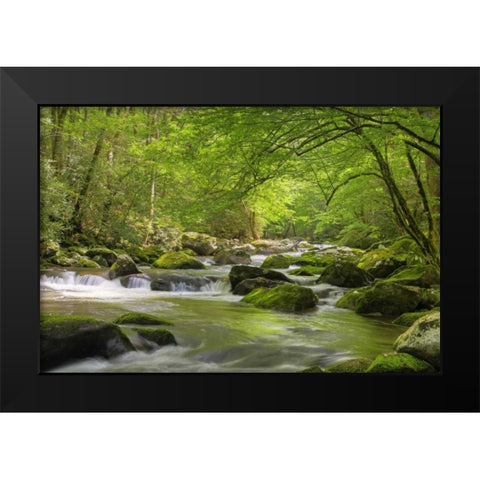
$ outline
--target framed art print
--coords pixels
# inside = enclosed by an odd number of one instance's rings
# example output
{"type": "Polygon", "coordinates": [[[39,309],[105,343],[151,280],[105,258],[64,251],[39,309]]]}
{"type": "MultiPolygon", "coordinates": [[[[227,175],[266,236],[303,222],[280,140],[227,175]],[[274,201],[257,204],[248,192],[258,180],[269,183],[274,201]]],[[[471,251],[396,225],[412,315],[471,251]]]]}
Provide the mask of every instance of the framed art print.
{"type": "Polygon", "coordinates": [[[1,74],[1,310],[1,407],[10,411],[479,411],[478,293],[478,184],[479,70],[474,68],[3,68],[1,74]]]}

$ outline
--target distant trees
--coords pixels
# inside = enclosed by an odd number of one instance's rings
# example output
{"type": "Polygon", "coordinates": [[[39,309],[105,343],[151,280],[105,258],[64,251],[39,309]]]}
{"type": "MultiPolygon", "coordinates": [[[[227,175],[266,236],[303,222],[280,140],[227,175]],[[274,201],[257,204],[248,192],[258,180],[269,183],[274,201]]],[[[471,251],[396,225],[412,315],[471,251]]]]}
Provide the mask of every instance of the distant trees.
{"type": "Polygon", "coordinates": [[[339,236],[355,227],[377,232],[381,238],[407,234],[415,240],[430,263],[439,263],[440,197],[440,121],[438,108],[402,107],[113,107],[42,107],[40,116],[41,206],[41,237],[67,240],[82,235],[100,242],[154,243],[165,227],[195,230],[227,237],[257,238],[263,235],[316,237],[320,240],[339,236]]]}

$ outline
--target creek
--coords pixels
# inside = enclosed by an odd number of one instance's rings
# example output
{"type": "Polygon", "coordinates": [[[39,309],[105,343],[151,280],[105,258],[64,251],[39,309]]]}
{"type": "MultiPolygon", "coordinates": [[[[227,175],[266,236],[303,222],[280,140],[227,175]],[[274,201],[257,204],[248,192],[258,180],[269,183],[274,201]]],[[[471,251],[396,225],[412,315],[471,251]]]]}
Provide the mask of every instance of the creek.
{"type": "MultiPolygon", "coordinates": [[[[186,281],[171,282],[171,291],[151,291],[149,279],[130,278],[125,288],[118,279],[112,281],[104,279],[105,269],[52,269],[42,271],[40,280],[41,296],[41,312],[65,315],[86,315],[110,322],[125,312],[142,312],[156,315],[173,323],[168,329],[175,337],[178,345],[161,347],[151,352],[135,351],[108,360],[101,358],[90,358],[63,365],[51,371],[60,372],[295,372],[313,365],[324,367],[344,359],[363,357],[372,358],[381,353],[391,351],[395,340],[406,328],[390,324],[391,320],[378,317],[365,317],[348,310],[336,308],[335,303],[346,290],[326,284],[314,284],[315,278],[288,275],[289,269],[279,270],[295,281],[313,289],[320,298],[320,304],[312,311],[300,314],[284,313],[256,308],[241,301],[241,296],[231,294],[228,276],[231,266],[214,265],[210,257],[198,257],[208,267],[204,270],[158,270],[140,267],[143,272],[153,279],[172,274],[204,277],[202,281],[193,283],[186,281]]],[[[253,255],[252,266],[259,266],[266,256],[253,255]]],[[[121,327],[130,336],[129,326],[121,327]]]]}

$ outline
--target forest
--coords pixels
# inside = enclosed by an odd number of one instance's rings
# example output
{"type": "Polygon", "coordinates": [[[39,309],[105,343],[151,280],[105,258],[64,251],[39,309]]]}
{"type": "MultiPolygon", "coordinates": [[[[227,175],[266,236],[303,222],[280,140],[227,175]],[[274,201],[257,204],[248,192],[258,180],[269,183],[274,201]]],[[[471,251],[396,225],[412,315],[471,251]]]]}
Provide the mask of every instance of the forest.
{"type": "MultiPolygon", "coordinates": [[[[292,282],[308,289],[304,280],[311,275],[318,284],[340,287],[334,305],[352,310],[351,315],[379,313],[391,318],[430,310],[439,306],[440,231],[440,107],[352,106],[46,106],[40,108],[40,266],[50,279],[62,269],[63,280],[55,283],[65,285],[65,270],[75,270],[76,284],[100,285],[92,276],[109,280],[130,275],[142,279],[159,283],[157,268],[199,277],[193,262],[200,261],[223,281],[230,275],[230,287],[235,293],[234,268],[270,268],[280,274],[303,278],[270,278],[265,273],[246,296],[286,286],[267,282],[292,282]],[[398,309],[374,307],[369,312],[357,302],[347,306],[351,288],[378,289],[385,286],[420,290],[421,301],[398,309]],[[363,281],[333,280],[326,270],[343,262],[340,278],[359,275],[363,281]],[[124,256],[136,266],[115,275],[104,269],[118,268],[124,256]],[[191,260],[183,265],[167,263],[167,255],[185,255],[191,260]],[[215,265],[230,265],[230,271],[213,271],[215,265]],[[426,301],[427,289],[430,295],[434,287],[436,301],[426,301]]],[[[165,289],[191,291],[196,281],[185,279],[165,289]]],[[[64,313],[57,298],[50,298],[49,314],[64,313]]],[[[78,314],[90,313],[88,295],[83,303],[75,299],[78,314]]],[[[314,363],[310,357],[304,367],[323,368],[333,360],[314,363]]],[[[314,289],[315,305],[322,305],[320,293],[314,289]]],[[[56,290],[50,283],[45,290],[56,290]]]]}

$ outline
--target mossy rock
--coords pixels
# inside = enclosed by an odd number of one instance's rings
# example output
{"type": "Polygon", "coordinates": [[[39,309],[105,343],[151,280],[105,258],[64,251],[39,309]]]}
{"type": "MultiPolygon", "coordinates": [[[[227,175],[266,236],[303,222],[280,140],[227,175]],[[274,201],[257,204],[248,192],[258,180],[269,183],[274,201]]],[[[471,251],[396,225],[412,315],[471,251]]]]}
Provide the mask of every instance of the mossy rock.
{"type": "Polygon", "coordinates": [[[438,368],[440,367],[440,312],[436,311],[422,317],[414,322],[410,328],[397,338],[394,345],[396,351],[409,354],[426,361],[438,368]]]}
{"type": "Polygon", "coordinates": [[[388,248],[392,255],[400,261],[404,261],[408,265],[414,265],[423,264],[425,261],[424,257],[418,245],[410,238],[405,237],[398,240],[391,244],[388,248]]]}
{"type": "Polygon", "coordinates": [[[262,277],[252,278],[246,279],[236,285],[232,292],[233,294],[238,295],[246,295],[256,289],[261,288],[273,288],[280,285],[285,283],[277,280],[273,280],[262,277]]]}
{"type": "Polygon", "coordinates": [[[42,371],[51,369],[65,363],[90,357],[101,357],[108,358],[135,350],[129,340],[118,326],[89,317],[82,316],[42,315],[40,321],[40,363],[42,371]]]}
{"type": "Polygon", "coordinates": [[[362,287],[364,288],[353,289],[349,291],[338,300],[335,307],[348,309],[355,310],[356,305],[357,301],[361,298],[368,289],[368,287],[362,287]]]}
{"type": "Polygon", "coordinates": [[[301,276],[312,276],[319,275],[323,273],[326,267],[319,267],[308,265],[295,269],[289,270],[288,274],[290,275],[301,276]]]}
{"type": "Polygon", "coordinates": [[[153,263],[153,267],[163,269],[205,269],[206,267],[204,264],[191,256],[186,254],[182,252],[174,252],[172,253],[165,253],[153,263]]]}
{"type": "Polygon", "coordinates": [[[106,259],[100,255],[97,255],[92,258],[92,261],[96,262],[100,267],[108,267],[109,265],[106,259]]]}
{"type": "Polygon", "coordinates": [[[102,257],[107,263],[107,266],[112,266],[117,259],[118,255],[113,250],[103,247],[96,247],[90,249],[85,252],[85,255],[92,259],[98,256],[102,257]]]}
{"type": "Polygon", "coordinates": [[[275,280],[290,283],[294,283],[287,276],[280,272],[272,270],[268,270],[257,267],[246,266],[240,265],[236,265],[231,268],[229,275],[229,279],[233,290],[241,281],[252,278],[263,277],[270,280],[275,280]]]}
{"type": "Polygon", "coordinates": [[[363,358],[356,358],[342,361],[334,364],[326,368],[326,373],[365,373],[368,367],[371,365],[372,361],[371,359],[363,358]]]}
{"type": "Polygon", "coordinates": [[[82,258],[78,260],[76,264],[77,267],[86,268],[100,268],[100,265],[94,261],[86,258],[82,258]]]}
{"type": "Polygon", "coordinates": [[[325,267],[329,265],[335,261],[335,257],[330,255],[325,255],[325,254],[316,256],[314,252],[305,252],[299,257],[295,258],[295,264],[301,266],[325,267]]]}
{"type": "Polygon", "coordinates": [[[345,246],[361,249],[366,249],[375,243],[378,242],[379,238],[378,233],[372,231],[368,229],[362,228],[364,229],[353,229],[348,232],[340,239],[339,244],[345,246]]]}
{"type": "Polygon", "coordinates": [[[360,269],[361,268],[377,278],[385,278],[406,264],[406,260],[401,260],[394,256],[390,250],[386,248],[378,248],[378,249],[366,252],[362,257],[357,265],[360,269]]]}
{"type": "Polygon", "coordinates": [[[342,287],[360,287],[369,285],[374,279],[372,276],[352,263],[344,262],[335,262],[326,267],[324,271],[320,276],[316,283],[326,283],[342,287]]]}
{"type": "Polygon", "coordinates": [[[242,301],[253,305],[257,307],[282,311],[287,312],[302,312],[314,308],[318,302],[318,296],[309,288],[296,285],[285,284],[269,289],[262,288],[254,290],[243,298],[242,301]]]}
{"type": "Polygon", "coordinates": [[[421,298],[419,303],[417,306],[417,310],[424,309],[429,310],[435,307],[440,307],[440,291],[437,289],[431,288],[429,289],[421,289],[421,298]]]}
{"type": "Polygon", "coordinates": [[[425,316],[435,312],[439,311],[439,307],[428,311],[408,312],[403,314],[391,322],[394,324],[408,327],[412,326],[415,321],[425,316]]]}
{"type": "Polygon", "coordinates": [[[172,333],[167,330],[163,329],[145,328],[132,328],[137,333],[143,338],[160,346],[168,345],[170,344],[177,345],[175,338],[172,333]]]}
{"type": "Polygon", "coordinates": [[[205,256],[212,255],[216,249],[216,238],[212,237],[208,235],[194,232],[185,232],[181,238],[182,248],[186,249],[190,249],[194,251],[198,255],[205,256]]]}
{"type": "Polygon", "coordinates": [[[424,288],[428,288],[434,285],[438,285],[440,282],[440,275],[438,270],[434,267],[430,265],[416,265],[418,266],[404,268],[395,272],[384,281],[387,282],[393,282],[404,285],[409,285],[418,286],[424,288]]]}
{"type": "Polygon", "coordinates": [[[49,258],[55,256],[60,250],[60,246],[58,242],[51,240],[44,240],[40,245],[40,256],[44,258],[49,258]]]}
{"type": "Polygon", "coordinates": [[[325,373],[325,370],[318,366],[312,366],[297,372],[295,373],[325,373]]]}
{"type": "Polygon", "coordinates": [[[67,267],[72,266],[76,264],[79,258],[79,255],[71,252],[68,254],[63,251],[60,251],[48,260],[55,265],[67,267]]]}
{"type": "Polygon", "coordinates": [[[251,259],[250,255],[246,252],[242,250],[234,249],[229,250],[227,249],[223,249],[215,253],[214,258],[215,263],[220,265],[237,264],[244,264],[246,265],[251,263],[251,259]]]}
{"type": "Polygon", "coordinates": [[[108,273],[110,279],[114,279],[120,277],[128,275],[136,274],[140,274],[141,272],[136,265],[129,255],[123,254],[119,255],[115,263],[111,267],[108,273]]]}
{"type": "Polygon", "coordinates": [[[159,246],[152,245],[144,247],[140,246],[130,246],[127,250],[127,252],[136,263],[149,265],[151,264],[162,255],[165,253],[165,249],[159,246]]]}
{"type": "Polygon", "coordinates": [[[289,255],[274,254],[267,257],[262,263],[261,268],[274,269],[285,269],[289,267],[293,263],[294,263],[297,258],[289,255]]]}
{"type": "Polygon", "coordinates": [[[123,314],[116,318],[113,323],[119,325],[126,325],[130,324],[143,325],[172,325],[172,323],[159,317],[153,315],[140,312],[129,312],[124,314],[123,314]]]}
{"type": "Polygon", "coordinates": [[[366,289],[356,300],[355,305],[355,312],[360,314],[379,313],[385,315],[397,316],[403,313],[415,311],[417,309],[422,298],[422,290],[415,287],[411,287],[392,283],[379,282],[371,288],[366,289]]]}
{"type": "Polygon", "coordinates": [[[407,353],[390,353],[378,355],[365,372],[367,373],[434,373],[435,371],[434,367],[430,364],[407,353]]]}

